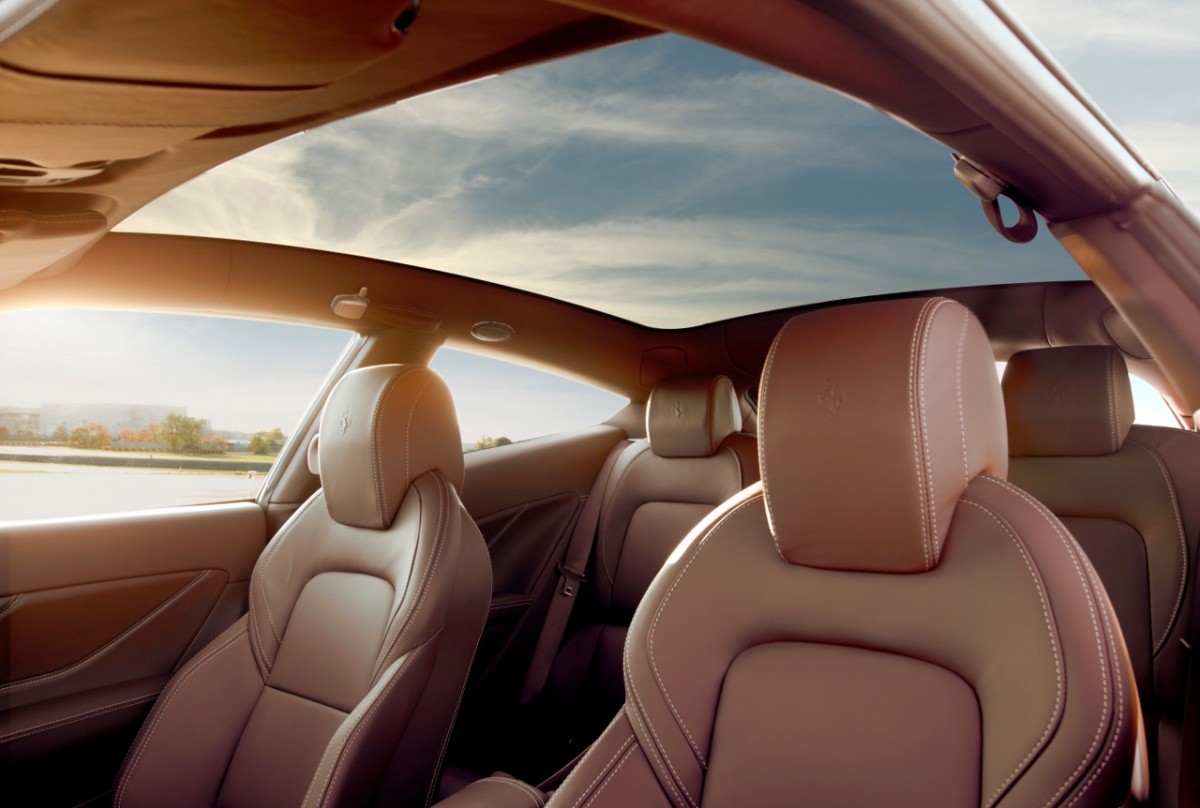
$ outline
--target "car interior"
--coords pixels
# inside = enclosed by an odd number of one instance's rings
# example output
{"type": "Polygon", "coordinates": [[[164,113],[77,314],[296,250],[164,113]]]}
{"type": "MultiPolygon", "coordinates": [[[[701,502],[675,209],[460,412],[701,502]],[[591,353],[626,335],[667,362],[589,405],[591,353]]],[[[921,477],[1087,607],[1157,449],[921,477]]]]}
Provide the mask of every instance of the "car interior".
{"type": "MultiPolygon", "coordinates": [[[[16,806],[595,806],[1200,806],[1200,565],[1200,219],[1001,0],[749,0],[736,6],[705,0],[394,0],[221,3],[210,0],[10,0],[0,10],[0,321],[28,313],[110,311],[210,317],[326,329],[345,344],[289,432],[267,453],[209,423],[212,457],[178,460],[153,436],[112,432],[101,451],[46,434],[9,435],[7,424],[34,423],[19,377],[5,379],[0,403],[0,804],[16,806]],[[754,228],[718,233],[747,263],[718,266],[719,279],[629,262],[607,304],[611,277],[590,265],[570,277],[550,272],[569,257],[550,237],[535,239],[528,282],[405,257],[205,229],[295,201],[278,160],[257,196],[210,220],[172,199],[256,153],[465,89],[509,103],[501,82],[598,55],[619,66],[625,46],[672,38],[769,67],[788,82],[851,99],[897,135],[932,141],[975,230],[963,252],[937,258],[914,239],[914,261],[982,262],[976,274],[873,285],[842,264],[812,270],[820,293],[804,299],[760,291],[754,228]],[[469,411],[499,410],[498,376],[460,393],[437,369],[456,350],[545,372],[614,396],[609,415],[524,437],[474,440],[469,411]],[[69,444],[83,463],[211,472],[204,497],[152,507],[75,510],[67,500],[104,478],[59,468],[69,444]],[[247,445],[234,496],[215,479],[231,439],[247,445]],[[1075,276],[1022,275],[1053,240],[1075,276]],[[1133,384],[1150,389],[1170,425],[1147,423],[1133,384]],[[697,290],[733,307],[693,316],[682,307],[697,290]],[[137,225],[157,209],[185,220],[174,233],[137,225]],[[48,491],[44,516],[21,510],[31,490],[48,491]]],[[[565,197],[604,201],[597,167],[572,152],[579,175],[556,179],[565,197]]],[[[24,324],[21,344],[0,342],[0,368],[51,336],[24,324]]],[[[446,195],[471,199],[506,181],[483,174],[446,195]]],[[[351,203],[321,184],[321,222],[351,203]]],[[[281,391],[296,381],[290,365],[258,381],[281,391]]],[[[380,153],[403,148],[404,131],[372,136],[380,153]]],[[[514,242],[496,241],[495,260],[528,261],[514,242]]],[[[735,145],[700,132],[710,163],[735,145]]],[[[571,400],[538,388],[547,410],[571,411],[571,400]]],[[[250,409],[252,385],[220,397],[250,409]]],[[[249,356],[272,346],[243,341],[232,349],[249,356]]],[[[924,218],[916,203],[894,222],[924,218]]]]}

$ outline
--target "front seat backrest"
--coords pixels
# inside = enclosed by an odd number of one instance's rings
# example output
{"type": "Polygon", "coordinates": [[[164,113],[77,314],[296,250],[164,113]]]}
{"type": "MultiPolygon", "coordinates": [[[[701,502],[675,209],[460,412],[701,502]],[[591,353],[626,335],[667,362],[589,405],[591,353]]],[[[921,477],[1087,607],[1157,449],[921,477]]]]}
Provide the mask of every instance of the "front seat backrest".
{"type": "Polygon", "coordinates": [[[762,480],[716,510],[674,553],[636,611],[625,650],[626,705],[554,797],[552,806],[781,806],[786,805],[1121,806],[1129,793],[1139,733],[1136,693],[1115,618],[1087,559],[1059,522],[1029,495],[1004,481],[1007,459],[1002,407],[989,342],[973,315],[952,300],[917,299],[827,309],[793,318],[778,335],[764,368],[759,425],[762,480]]]}
{"type": "Polygon", "coordinates": [[[128,756],[113,796],[116,806],[216,805],[251,808],[367,805],[382,786],[388,805],[425,805],[490,597],[490,566],[483,540],[457,497],[464,473],[461,442],[451,395],[441,378],[424,366],[387,365],[347,373],[333,390],[322,414],[318,454],[322,488],[299,509],[268,545],[252,572],[249,612],[180,669],[163,691],[128,756]]]}
{"type": "Polygon", "coordinates": [[[1074,346],[1020,352],[1010,357],[1003,380],[1010,446],[1010,480],[1031,492],[1062,520],[1088,554],[1107,589],[1122,626],[1139,687],[1148,731],[1155,738],[1157,793],[1170,805],[1178,788],[1188,657],[1184,644],[1194,583],[1189,574],[1200,527],[1200,436],[1180,429],[1135,425],[1132,392],[1124,359],[1114,347],[1074,346]]]}

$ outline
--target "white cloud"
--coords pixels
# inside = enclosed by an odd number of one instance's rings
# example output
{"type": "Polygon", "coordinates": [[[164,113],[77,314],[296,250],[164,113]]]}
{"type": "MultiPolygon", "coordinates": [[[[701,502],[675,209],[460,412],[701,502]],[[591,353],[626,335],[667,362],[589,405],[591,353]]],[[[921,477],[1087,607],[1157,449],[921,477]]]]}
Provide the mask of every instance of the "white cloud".
{"type": "Polygon", "coordinates": [[[1192,0],[1005,0],[1020,19],[1054,52],[1066,52],[1094,46],[1188,50],[1196,48],[1196,32],[1200,30],[1200,4],[1192,0]]]}
{"type": "Polygon", "coordinates": [[[1126,124],[1123,128],[1130,139],[1163,177],[1167,179],[1179,197],[1195,211],[1200,210],[1200,123],[1156,121],[1152,122],[1126,124]]]}

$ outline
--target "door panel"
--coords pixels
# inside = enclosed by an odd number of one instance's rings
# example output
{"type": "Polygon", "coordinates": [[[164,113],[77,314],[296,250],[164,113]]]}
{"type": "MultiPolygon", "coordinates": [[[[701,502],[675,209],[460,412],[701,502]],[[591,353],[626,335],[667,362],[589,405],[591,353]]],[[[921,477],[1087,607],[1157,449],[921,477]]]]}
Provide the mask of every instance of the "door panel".
{"type": "Polygon", "coordinates": [[[245,612],[249,576],[266,540],[264,513],[255,503],[245,502],[50,522],[15,524],[0,527],[0,777],[9,793],[30,794],[32,804],[67,805],[108,790],[128,744],[158,693],[180,663],[245,612]]]}
{"type": "Polygon", "coordinates": [[[493,599],[488,621],[476,656],[454,755],[460,760],[474,756],[471,724],[486,728],[495,712],[514,705],[557,577],[557,569],[580,508],[609,452],[626,437],[625,432],[614,426],[598,426],[467,454],[463,501],[488,543],[493,570],[493,599]]]}

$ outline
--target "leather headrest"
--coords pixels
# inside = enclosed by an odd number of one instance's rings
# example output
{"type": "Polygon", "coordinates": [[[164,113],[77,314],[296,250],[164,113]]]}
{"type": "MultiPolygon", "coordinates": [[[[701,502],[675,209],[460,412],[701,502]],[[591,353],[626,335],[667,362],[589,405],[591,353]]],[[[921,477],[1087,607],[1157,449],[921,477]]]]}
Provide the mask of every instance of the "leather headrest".
{"type": "Polygon", "coordinates": [[[440,472],[457,491],[461,489],[464,471],[462,444],[452,397],[444,381],[433,371],[421,365],[380,365],[348,372],[333,389],[322,413],[318,447],[318,465],[329,515],[340,524],[381,530],[389,527],[411,482],[432,469],[440,472]]]}
{"type": "Polygon", "coordinates": [[[1119,351],[1109,346],[1075,346],[1023,351],[1013,355],[1007,364],[1002,385],[1008,421],[1009,450],[1012,456],[1093,456],[1110,454],[1119,450],[1129,432],[1134,416],[1132,393],[1126,365],[1119,351]]]}
{"type": "Polygon", "coordinates": [[[647,407],[647,432],[652,453],[662,457],[708,457],[716,453],[724,439],[742,428],[742,419],[735,389],[729,378],[720,375],[684,377],[660,381],[652,390],[647,407]]]}
{"type": "Polygon", "coordinates": [[[774,342],[765,364],[759,408],[759,449],[768,518],[780,553],[788,562],[825,569],[904,573],[928,570],[936,565],[958,500],[971,481],[982,471],[1003,478],[1008,469],[1002,404],[990,344],[973,313],[947,298],[890,301],[832,308],[795,317],[786,324],[774,342]]]}

